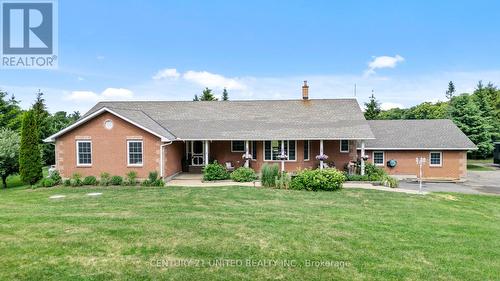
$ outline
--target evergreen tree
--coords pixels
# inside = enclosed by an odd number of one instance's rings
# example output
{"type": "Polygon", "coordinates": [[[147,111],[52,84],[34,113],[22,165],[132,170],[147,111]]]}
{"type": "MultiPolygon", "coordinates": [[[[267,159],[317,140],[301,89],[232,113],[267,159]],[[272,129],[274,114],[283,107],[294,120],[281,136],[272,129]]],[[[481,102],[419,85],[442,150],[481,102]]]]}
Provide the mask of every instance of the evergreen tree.
{"type": "Polygon", "coordinates": [[[477,105],[468,94],[464,94],[453,97],[450,102],[450,115],[455,124],[475,143],[479,150],[472,152],[473,157],[485,158],[491,155],[493,149],[493,145],[491,141],[491,127],[486,118],[483,117],[477,105]]]}
{"type": "Polygon", "coordinates": [[[205,88],[199,100],[202,101],[217,101],[217,98],[212,94],[212,90],[208,88],[205,88]]]}
{"type": "Polygon", "coordinates": [[[452,81],[449,81],[448,88],[448,90],[446,92],[446,97],[449,101],[454,96],[455,92],[455,87],[452,81]]]}
{"type": "Polygon", "coordinates": [[[18,102],[15,98],[13,94],[10,99],[6,100],[7,93],[0,90],[0,127],[5,127],[9,128],[13,130],[17,130],[21,127],[21,123],[22,111],[19,105],[19,100],[18,102]]]}
{"type": "Polygon", "coordinates": [[[39,145],[40,140],[39,135],[39,129],[37,121],[37,115],[33,109],[32,109],[24,113],[21,131],[21,140],[19,158],[19,168],[21,179],[25,183],[33,185],[34,184],[43,177],[42,170],[42,164],[41,153],[39,145]]]}
{"type": "Polygon", "coordinates": [[[227,89],[225,88],[224,87],[222,95],[222,99],[223,101],[227,101],[229,100],[228,93],[227,89]]]}
{"type": "Polygon", "coordinates": [[[376,99],[374,96],[373,91],[372,94],[370,98],[370,101],[366,103],[364,103],[365,106],[365,110],[364,115],[367,120],[373,120],[378,119],[380,112],[381,114],[380,104],[376,99]]]}
{"type": "Polygon", "coordinates": [[[42,152],[42,163],[45,165],[51,165],[55,163],[55,146],[50,143],[43,143],[42,140],[48,137],[54,133],[51,128],[51,124],[49,123],[50,115],[47,109],[43,96],[44,94],[39,90],[38,90],[34,104],[32,105],[32,109],[34,112],[39,130],[39,140],[42,152]]]}
{"type": "Polygon", "coordinates": [[[193,101],[199,101],[199,98],[197,94],[196,93],[193,99],[193,101]]]}

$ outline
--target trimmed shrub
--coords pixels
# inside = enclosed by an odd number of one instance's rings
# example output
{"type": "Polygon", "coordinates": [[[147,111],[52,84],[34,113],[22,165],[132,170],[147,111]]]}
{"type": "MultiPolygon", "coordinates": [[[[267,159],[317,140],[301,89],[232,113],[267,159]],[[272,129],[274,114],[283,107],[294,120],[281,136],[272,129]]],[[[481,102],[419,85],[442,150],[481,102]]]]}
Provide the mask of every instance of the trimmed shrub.
{"type": "Polygon", "coordinates": [[[367,175],[370,181],[381,181],[387,174],[384,169],[381,168],[376,166],[375,165],[370,163],[366,163],[365,168],[365,175],[367,175]]]}
{"type": "Polygon", "coordinates": [[[71,186],[71,180],[69,179],[65,179],[67,180],[63,180],[65,181],[63,182],[64,186],[71,186]]]}
{"type": "Polygon", "coordinates": [[[89,176],[85,177],[83,181],[83,185],[96,185],[97,183],[97,179],[93,176],[89,176]]]}
{"type": "Polygon", "coordinates": [[[319,191],[319,190],[332,191],[341,189],[343,184],[345,180],[345,177],[343,173],[335,169],[326,168],[322,170],[318,169],[314,170],[308,170],[308,169],[298,172],[296,176],[292,179],[290,187],[292,189],[298,190],[319,191]]]}
{"type": "Polygon", "coordinates": [[[218,161],[214,161],[213,163],[206,165],[203,169],[203,180],[207,181],[224,180],[229,179],[230,176],[225,167],[217,162],[218,161]]]}
{"type": "Polygon", "coordinates": [[[99,182],[101,186],[108,186],[110,183],[110,174],[106,172],[102,172],[104,173],[101,173],[99,182]]]}
{"type": "Polygon", "coordinates": [[[110,180],[110,184],[113,185],[117,185],[115,186],[122,185],[123,181],[123,178],[120,176],[115,176],[117,175],[113,176],[112,176],[110,180]]]}
{"type": "Polygon", "coordinates": [[[57,184],[53,179],[49,178],[44,178],[43,182],[43,186],[46,187],[52,187],[56,185],[57,184]]]}
{"type": "Polygon", "coordinates": [[[276,176],[275,183],[275,187],[279,189],[289,189],[291,182],[291,177],[288,173],[284,172],[281,172],[277,178],[276,176]]]}
{"type": "Polygon", "coordinates": [[[271,187],[275,186],[276,182],[276,179],[279,175],[279,168],[277,164],[273,164],[271,165],[266,163],[262,166],[261,173],[261,182],[263,186],[267,187],[271,187]]]}
{"type": "Polygon", "coordinates": [[[78,186],[82,186],[83,184],[82,179],[81,181],[82,176],[80,174],[76,173],[74,173],[71,178],[70,180],[71,184],[71,186],[75,187],[78,186]]]}
{"type": "Polygon", "coordinates": [[[135,186],[137,182],[136,177],[137,179],[137,172],[133,171],[131,171],[126,174],[127,180],[126,178],[126,182],[125,180],[126,185],[135,186]]]}
{"type": "Polygon", "coordinates": [[[36,187],[52,187],[58,184],[54,181],[54,180],[49,177],[48,177],[40,180],[36,185],[36,187]]]}
{"type": "Polygon", "coordinates": [[[230,174],[230,178],[234,181],[239,182],[251,182],[257,179],[257,176],[254,170],[250,168],[244,167],[240,167],[234,171],[230,174]]]}
{"type": "Polygon", "coordinates": [[[62,179],[59,172],[57,171],[52,171],[49,177],[56,183],[54,184],[58,184],[62,183],[62,179]]]}

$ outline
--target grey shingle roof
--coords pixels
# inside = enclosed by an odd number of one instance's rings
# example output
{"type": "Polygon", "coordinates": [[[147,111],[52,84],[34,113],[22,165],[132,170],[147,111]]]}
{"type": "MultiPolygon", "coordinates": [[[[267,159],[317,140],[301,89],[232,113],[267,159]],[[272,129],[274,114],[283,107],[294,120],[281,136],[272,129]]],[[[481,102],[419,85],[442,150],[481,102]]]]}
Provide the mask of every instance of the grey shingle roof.
{"type": "Polygon", "coordinates": [[[477,149],[474,144],[451,120],[437,119],[433,120],[369,120],[368,122],[376,139],[366,141],[365,145],[367,149],[437,149],[464,150],[477,149]]]}
{"type": "Polygon", "coordinates": [[[371,139],[373,135],[356,100],[352,99],[314,99],[312,100],[276,100],[244,101],[195,102],[189,101],[138,101],[100,102],[84,115],[83,118],[104,107],[109,109],[170,139],[174,136],[179,139],[188,140],[194,139],[201,140],[248,140],[297,139],[371,139]]]}

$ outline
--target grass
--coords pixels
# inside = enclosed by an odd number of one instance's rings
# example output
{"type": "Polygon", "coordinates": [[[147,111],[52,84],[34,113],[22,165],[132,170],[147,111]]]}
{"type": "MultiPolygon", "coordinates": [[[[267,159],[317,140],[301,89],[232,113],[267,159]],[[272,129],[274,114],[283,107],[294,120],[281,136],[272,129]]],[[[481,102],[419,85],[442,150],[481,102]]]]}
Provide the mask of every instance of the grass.
{"type": "Polygon", "coordinates": [[[490,167],[476,164],[472,164],[468,163],[467,165],[467,169],[473,171],[494,171],[495,169],[490,167]]]}
{"type": "MultiPolygon", "coordinates": [[[[8,188],[21,187],[27,187],[27,185],[21,181],[19,174],[15,175],[12,175],[7,178],[7,186],[8,188]]],[[[47,176],[48,172],[48,167],[43,167],[42,172],[43,170],[43,175],[44,177],[47,176]]],[[[0,179],[0,188],[4,188],[2,181],[0,179]]]]}
{"type": "Polygon", "coordinates": [[[485,165],[491,164],[493,163],[493,159],[491,158],[487,159],[468,159],[467,162],[467,169],[473,171],[494,171],[495,169],[485,165]]]}
{"type": "Polygon", "coordinates": [[[468,163],[477,164],[492,164],[493,162],[493,158],[488,158],[486,159],[467,159],[468,163]]]}
{"type": "Polygon", "coordinates": [[[348,189],[337,192],[307,192],[236,187],[192,188],[173,187],[157,188],[108,187],[80,188],[59,187],[47,189],[8,189],[0,191],[0,280],[149,280],[153,279],[188,280],[258,280],[269,279],[292,280],[492,280],[500,277],[500,197],[458,194],[432,194],[424,196],[367,190],[348,189]],[[247,260],[262,261],[254,266],[244,266],[247,260]],[[283,266],[283,262],[269,266],[269,260],[285,261],[289,266],[283,266]],[[326,261],[313,267],[307,266],[308,261],[326,261]],[[90,192],[103,192],[102,196],[96,197],[85,196],[90,192]],[[67,195],[62,199],[48,199],[55,194],[67,195]],[[214,260],[219,260],[218,266],[214,266],[214,260]],[[335,262],[345,262],[345,267],[335,262]]]}

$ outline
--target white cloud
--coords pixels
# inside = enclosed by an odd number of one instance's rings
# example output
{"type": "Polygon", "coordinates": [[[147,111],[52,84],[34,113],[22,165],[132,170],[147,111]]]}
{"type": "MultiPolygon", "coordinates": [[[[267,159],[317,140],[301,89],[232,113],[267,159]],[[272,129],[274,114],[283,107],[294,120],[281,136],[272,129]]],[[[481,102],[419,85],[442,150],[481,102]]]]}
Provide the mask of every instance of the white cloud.
{"type": "Polygon", "coordinates": [[[116,100],[127,99],[131,99],[133,96],[133,92],[127,89],[121,88],[106,88],[101,94],[102,97],[109,100],[113,99],[116,100]]]}
{"type": "Polygon", "coordinates": [[[365,72],[365,75],[370,75],[375,74],[375,70],[377,69],[388,68],[394,68],[396,67],[398,63],[402,62],[405,60],[402,56],[398,55],[397,55],[393,57],[389,56],[383,56],[373,57],[373,60],[368,63],[368,68],[365,72]]]}
{"type": "Polygon", "coordinates": [[[181,74],[174,68],[167,68],[165,69],[159,70],[152,78],[155,80],[160,80],[165,79],[172,78],[176,79],[180,77],[181,74]]]}
{"type": "Polygon", "coordinates": [[[121,88],[107,88],[100,94],[90,91],[73,91],[65,97],[66,100],[85,103],[93,103],[104,100],[125,100],[133,98],[133,92],[127,89],[121,88]]]}
{"type": "Polygon", "coordinates": [[[96,102],[100,99],[99,95],[93,92],[89,91],[72,91],[71,94],[66,97],[67,100],[79,102],[96,102]]]}
{"type": "Polygon", "coordinates": [[[383,102],[382,104],[381,102],[381,109],[384,110],[388,110],[394,108],[404,108],[404,106],[402,104],[398,103],[387,102],[383,102]]]}
{"type": "Polygon", "coordinates": [[[242,90],[247,87],[242,83],[236,79],[232,78],[228,78],[221,75],[212,73],[205,71],[188,71],[183,74],[183,78],[188,81],[199,84],[204,87],[214,88],[219,89],[225,88],[229,90],[242,90]]]}
{"type": "Polygon", "coordinates": [[[78,79],[76,80],[81,81],[82,81],[86,80],[82,77],[80,76],[76,78],[78,79]]]}

